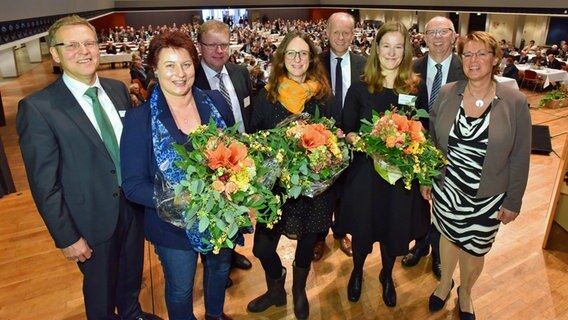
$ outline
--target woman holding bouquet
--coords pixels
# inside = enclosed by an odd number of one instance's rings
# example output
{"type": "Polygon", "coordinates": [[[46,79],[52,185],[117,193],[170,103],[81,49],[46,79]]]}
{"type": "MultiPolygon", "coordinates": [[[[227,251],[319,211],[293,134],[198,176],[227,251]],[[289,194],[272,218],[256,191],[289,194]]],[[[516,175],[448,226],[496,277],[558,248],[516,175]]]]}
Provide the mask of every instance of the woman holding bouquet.
{"type": "Polygon", "coordinates": [[[121,142],[121,157],[123,181],[122,186],[127,199],[145,206],[145,237],[152,242],[161,261],[165,279],[165,295],[169,318],[178,320],[196,319],[193,313],[193,283],[199,253],[206,255],[204,262],[203,288],[206,314],[206,319],[231,319],[223,313],[225,293],[232,253],[231,249],[221,249],[218,254],[210,253],[211,249],[201,239],[202,235],[194,225],[188,230],[182,229],[162,220],[158,217],[154,193],[156,188],[164,182],[168,185],[174,186],[185,176],[185,172],[177,168],[173,162],[180,159],[173,148],[174,143],[190,146],[187,142],[189,132],[213,118],[218,128],[225,128],[235,123],[230,109],[220,92],[201,90],[194,86],[195,70],[199,62],[197,52],[191,39],[183,32],[167,32],[153,38],[149,47],[148,62],[155,72],[158,83],[147,102],[135,109],[130,110],[126,115],[121,142]]]}
{"type": "Polygon", "coordinates": [[[430,297],[429,305],[432,312],[443,308],[453,285],[452,277],[458,261],[460,265],[460,285],[458,289],[458,307],[461,319],[475,319],[471,291],[483,268],[485,256],[490,250],[501,223],[506,224],[516,219],[520,211],[523,195],[527,184],[530,156],[531,124],[530,113],[525,95],[493,80],[493,75],[501,59],[501,52],[498,42],[491,34],[484,32],[475,32],[458,40],[457,51],[463,60],[463,69],[467,79],[443,86],[430,112],[430,132],[434,143],[448,159],[448,165],[436,179],[432,188],[422,187],[423,198],[433,200],[433,223],[441,233],[440,246],[442,273],[440,284],[430,297]]]}
{"type": "MultiPolygon", "coordinates": [[[[356,152],[344,184],[341,211],[345,213],[344,218],[339,222],[347,233],[352,235],[353,258],[354,266],[348,285],[348,299],[354,302],[358,301],[361,294],[364,262],[371,251],[374,242],[380,242],[382,264],[379,279],[383,287],[383,302],[390,307],[396,306],[396,293],[392,275],[393,268],[396,257],[407,253],[409,242],[418,237],[423,236],[429,223],[429,214],[426,209],[425,202],[420,195],[418,182],[414,181],[410,189],[406,189],[401,178],[393,185],[382,179],[374,168],[373,159],[360,152],[356,152]]],[[[406,105],[416,93],[420,78],[412,72],[412,51],[407,35],[407,30],[401,22],[388,22],[379,29],[366,64],[362,82],[352,84],[347,93],[342,118],[342,129],[347,133],[347,141],[353,143],[357,142],[362,118],[371,121],[373,111],[382,113],[395,107],[405,111],[406,105]]]]}
{"type": "MultiPolygon", "coordinates": [[[[328,190],[313,198],[301,196],[296,199],[288,199],[283,206],[281,220],[270,228],[266,224],[257,223],[254,238],[253,254],[260,260],[265,272],[268,291],[249,303],[247,309],[251,312],[261,312],[274,305],[279,306],[286,304],[286,292],[284,288],[286,273],[276,249],[281,235],[297,240],[297,244],[293,269],[293,288],[294,311],[297,319],[306,319],[310,313],[305,288],[318,232],[326,231],[330,227],[334,200],[334,190],[328,190]]],[[[304,112],[314,114],[318,107],[322,116],[334,117],[330,107],[332,103],[332,96],[330,86],[325,75],[325,69],[319,59],[312,42],[306,32],[294,31],[286,35],[275,53],[270,77],[267,85],[258,95],[251,115],[253,131],[275,128],[279,122],[290,116],[304,112]]],[[[275,192],[283,191],[276,187],[275,192]]]]}

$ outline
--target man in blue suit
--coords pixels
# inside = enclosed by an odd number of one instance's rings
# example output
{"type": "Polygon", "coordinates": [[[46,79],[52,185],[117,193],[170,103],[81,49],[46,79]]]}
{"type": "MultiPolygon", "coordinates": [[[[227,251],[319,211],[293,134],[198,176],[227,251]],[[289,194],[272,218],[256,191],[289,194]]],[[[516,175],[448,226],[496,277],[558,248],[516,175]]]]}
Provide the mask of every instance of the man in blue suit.
{"type": "Polygon", "coordinates": [[[125,199],[120,189],[121,183],[118,146],[122,129],[121,117],[130,105],[129,94],[125,84],[117,80],[100,78],[95,74],[99,64],[99,51],[95,28],[85,20],[77,16],[69,16],[60,19],[51,26],[48,33],[50,52],[54,60],[60,63],[64,72],[62,76],[52,84],[20,101],[16,124],[22,153],[30,187],[35,203],[56,245],[68,260],[77,264],[83,275],[83,291],[87,318],[96,320],[105,319],[158,319],[154,316],[142,312],[138,300],[141,284],[144,253],[143,216],[141,210],[125,199]]]}

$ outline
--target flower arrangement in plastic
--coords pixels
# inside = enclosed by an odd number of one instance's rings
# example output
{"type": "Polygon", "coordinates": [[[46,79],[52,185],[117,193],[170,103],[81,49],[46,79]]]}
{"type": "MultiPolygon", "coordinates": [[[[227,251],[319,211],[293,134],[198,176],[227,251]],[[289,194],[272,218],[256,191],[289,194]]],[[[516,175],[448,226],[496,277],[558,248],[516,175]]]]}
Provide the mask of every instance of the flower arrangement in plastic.
{"type": "Polygon", "coordinates": [[[439,169],[446,165],[447,161],[442,154],[432,143],[430,139],[426,136],[421,122],[416,119],[420,117],[427,117],[427,112],[422,109],[417,110],[412,118],[403,113],[398,113],[395,108],[391,111],[386,111],[381,117],[377,112],[373,112],[371,122],[366,119],[361,120],[362,124],[359,133],[359,138],[354,143],[355,150],[364,152],[373,158],[375,169],[382,178],[391,184],[395,184],[398,179],[403,178],[406,189],[410,189],[413,180],[418,180],[421,185],[432,185],[432,179],[441,173],[439,169]]]}
{"type": "Polygon", "coordinates": [[[335,126],[334,120],[320,117],[317,110],[314,117],[305,113],[289,117],[273,130],[279,131],[285,142],[282,147],[284,151],[282,170],[279,181],[281,187],[285,188],[287,197],[296,198],[301,195],[314,197],[328,189],[349,164],[349,150],[345,141],[343,132],[335,126]]]}
{"type": "Polygon", "coordinates": [[[175,198],[185,199],[186,207],[183,212],[185,222],[189,227],[198,222],[199,233],[209,233],[202,240],[211,244],[214,253],[218,253],[221,248],[234,248],[233,241],[241,228],[250,228],[252,224],[250,214],[254,212],[261,221],[268,224],[273,224],[279,219],[280,211],[280,199],[271,192],[271,185],[264,182],[262,165],[264,158],[260,152],[253,151],[238,139],[236,126],[223,131],[219,130],[212,121],[206,126],[200,126],[189,134],[193,150],[189,152],[184,146],[176,145],[175,149],[182,159],[175,164],[187,173],[185,177],[175,188],[175,198]]]}

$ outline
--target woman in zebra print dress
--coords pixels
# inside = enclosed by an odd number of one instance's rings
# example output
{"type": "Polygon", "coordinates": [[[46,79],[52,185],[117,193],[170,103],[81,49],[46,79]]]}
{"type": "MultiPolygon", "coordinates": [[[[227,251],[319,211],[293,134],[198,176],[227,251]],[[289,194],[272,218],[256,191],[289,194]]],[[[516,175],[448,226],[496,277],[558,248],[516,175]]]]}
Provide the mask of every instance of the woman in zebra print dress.
{"type": "Polygon", "coordinates": [[[461,319],[476,319],[471,298],[471,291],[483,268],[485,255],[489,252],[496,236],[500,223],[506,224],[516,219],[520,211],[521,203],[526,186],[529,168],[531,120],[526,97],[518,91],[495,82],[492,77],[501,57],[501,52],[497,41],[491,34],[484,32],[475,32],[460,39],[456,49],[463,59],[463,69],[467,80],[450,83],[443,87],[430,113],[430,133],[435,144],[447,157],[448,165],[435,182],[433,188],[422,187],[423,198],[433,201],[433,220],[436,227],[441,233],[440,247],[442,271],[440,284],[430,297],[429,304],[431,312],[442,309],[454,284],[452,277],[458,261],[460,265],[460,285],[458,289],[458,306],[461,319]]]}

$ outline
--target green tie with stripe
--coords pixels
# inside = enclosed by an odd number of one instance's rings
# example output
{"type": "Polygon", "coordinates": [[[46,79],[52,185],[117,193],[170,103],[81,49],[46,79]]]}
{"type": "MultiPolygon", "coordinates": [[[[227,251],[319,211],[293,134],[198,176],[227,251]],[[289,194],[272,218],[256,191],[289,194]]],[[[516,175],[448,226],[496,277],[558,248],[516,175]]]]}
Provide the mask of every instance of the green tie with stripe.
{"type": "Polygon", "coordinates": [[[101,133],[102,140],[114,163],[116,169],[118,186],[122,185],[121,184],[120,159],[118,142],[111,123],[108,116],[104,110],[98,98],[98,87],[90,87],[85,93],[92,101],[93,109],[95,117],[101,133]]]}

